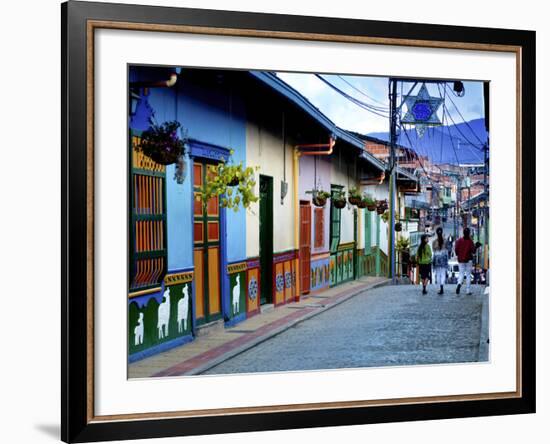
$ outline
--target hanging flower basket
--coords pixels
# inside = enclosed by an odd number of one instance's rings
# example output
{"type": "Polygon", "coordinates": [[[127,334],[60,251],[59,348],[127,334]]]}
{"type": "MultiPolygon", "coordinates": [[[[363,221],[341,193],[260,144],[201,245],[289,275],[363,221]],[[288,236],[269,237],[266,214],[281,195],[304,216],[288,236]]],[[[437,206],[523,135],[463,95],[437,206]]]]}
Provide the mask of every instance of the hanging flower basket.
{"type": "Polygon", "coordinates": [[[383,215],[386,211],[385,209],[381,207],[377,207],[376,210],[378,215],[383,215]]]}
{"type": "Polygon", "coordinates": [[[326,197],[322,197],[316,196],[318,197],[313,197],[312,201],[315,206],[318,207],[324,207],[327,201],[327,199],[326,197]]]}
{"type": "Polygon", "coordinates": [[[396,232],[401,232],[402,230],[402,223],[400,222],[396,222],[394,226],[396,232]]]}
{"type": "Polygon", "coordinates": [[[259,200],[254,191],[256,184],[255,176],[254,172],[260,167],[245,167],[242,162],[237,165],[222,162],[217,165],[210,165],[205,183],[197,197],[199,197],[205,208],[212,197],[218,197],[222,208],[232,209],[237,212],[241,206],[246,209],[259,200]],[[238,187],[234,188],[230,185],[234,178],[238,179],[238,187]]]}
{"type": "Polygon", "coordinates": [[[377,208],[381,208],[385,210],[388,209],[388,204],[387,200],[379,200],[375,202],[377,203],[376,204],[377,208]]]}
{"type": "Polygon", "coordinates": [[[238,176],[234,176],[234,177],[230,179],[230,180],[227,184],[227,186],[235,186],[239,185],[240,181],[239,177],[238,176]]]}
{"type": "Polygon", "coordinates": [[[339,209],[343,209],[346,205],[346,200],[344,199],[334,199],[333,197],[333,203],[335,208],[339,209]]]}
{"type": "Polygon", "coordinates": [[[361,203],[362,197],[360,193],[359,193],[358,189],[353,187],[349,189],[348,194],[348,202],[352,205],[358,205],[360,201],[361,203]]]}
{"type": "Polygon", "coordinates": [[[374,211],[376,208],[376,201],[370,197],[368,196],[363,196],[360,203],[358,204],[358,208],[365,208],[369,210],[370,211],[374,211]]]}
{"type": "Polygon", "coordinates": [[[333,191],[333,193],[331,197],[334,207],[338,209],[343,209],[346,205],[347,203],[345,193],[344,193],[340,191],[333,191]]]}
{"type": "Polygon", "coordinates": [[[330,197],[330,193],[322,190],[314,189],[315,190],[306,191],[307,194],[312,194],[312,202],[315,206],[320,207],[324,207],[326,203],[328,198],[330,197]]]}
{"type": "Polygon", "coordinates": [[[185,140],[178,136],[178,130],[182,125],[176,121],[169,121],[159,125],[152,123],[148,129],[142,133],[141,143],[138,148],[142,153],[157,163],[164,165],[172,164],[177,162],[179,157],[185,155],[185,140]]]}

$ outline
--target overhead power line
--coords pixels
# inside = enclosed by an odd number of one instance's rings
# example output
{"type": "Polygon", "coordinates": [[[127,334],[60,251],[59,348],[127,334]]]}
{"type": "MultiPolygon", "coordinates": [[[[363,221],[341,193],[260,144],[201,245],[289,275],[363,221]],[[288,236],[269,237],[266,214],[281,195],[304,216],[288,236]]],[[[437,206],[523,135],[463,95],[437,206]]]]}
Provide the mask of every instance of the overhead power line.
{"type": "Polygon", "coordinates": [[[379,108],[361,101],[350,95],[345,92],[318,74],[314,74],[317,77],[328,86],[338,93],[346,98],[358,106],[378,116],[388,119],[389,115],[381,113],[385,111],[380,111],[379,108]]]}
{"type": "MultiPolygon", "coordinates": [[[[484,142],[480,139],[469,123],[465,120],[456,104],[455,104],[450,95],[449,94],[449,99],[453,105],[457,112],[460,117],[480,144],[482,146],[484,146],[484,142]]],[[[446,84],[445,83],[445,87],[450,89],[450,87],[446,84]]],[[[476,143],[471,145],[476,146],[476,143]]],[[[465,137],[462,133],[463,137],[465,137]]],[[[451,119],[452,121],[452,116],[451,119]]]]}
{"type": "Polygon", "coordinates": [[[389,111],[389,109],[385,103],[381,101],[376,99],[360,89],[347,80],[342,76],[341,75],[337,75],[338,79],[339,78],[349,86],[353,89],[358,92],[362,95],[379,104],[384,106],[383,110],[389,111]]]}

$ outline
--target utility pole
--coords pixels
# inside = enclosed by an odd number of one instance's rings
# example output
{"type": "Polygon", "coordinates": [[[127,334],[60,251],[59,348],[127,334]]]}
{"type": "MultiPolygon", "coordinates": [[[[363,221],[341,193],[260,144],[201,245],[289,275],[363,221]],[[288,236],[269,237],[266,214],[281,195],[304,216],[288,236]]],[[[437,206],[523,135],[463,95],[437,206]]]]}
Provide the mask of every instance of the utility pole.
{"type": "Polygon", "coordinates": [[[392,280],[392,284],[396,284],[396,275],[395,270],[396,266],[395,255],[395,224],[396,182],[396,168],[395,152],[397,140],[397,108],[396,104],[397,88],[397,80],[390,77],[389,81],[390,119],[390,160],[389,164],[390,172],[390,182],[389,186],[390,200],[390,222],[389,226],[390,248],[390,277],[392,280]]]}
{"type": "Polygon", "coordinates": [[[468,228],[471,224],[472,217],[471,210],[471,181],[470,172],[468,169],[467,185],[468,183],[468,209],[467,222],[467,226],[468,228]]]}
{"type": "MultiPolygon", "coordinates": [[[[488,176],[488,172],[489,164],[488,153],[489,147],[487,142],[483,147],[484,153],[484,175],[483,179],[484,191],[485,202],[482,213],[483,217],[483,230],[484,234],[483,239],[484,244],[488,245],[489,226],[488,222],[489,218],[489,199],[488,176]]],[[[485,257],[486,248],[484,246],[483,258],[484,266],[486,262],[485,257]]]]}
{"type": "Polygon", "coordinates": [[[456,240],[458,236],[458,219],[460,216],[460,209],[461,187],[461,179],[459,175],[455,175],[456,183],[456,197],[455,208],[454,229],[454,239],[456,240]]]}
{"type": "MultiPolygon", "coordinates": [[[[485,254],[488,252],[487,247],[489,240],[489,210],[490,212],[489,201],[488,174],[489,170],[489,160],[488,156],[489,152],[490,134],[490,111],[489,88],[489,83],[487,80],[483,85],[485,127],[487,134],[487,140],[483,147],[484,155],[484,189],[485,203],[483,209],[483,220],[484,242],[485,243],[483,255],[483,261],[485,266],[488,263],[485,254]]],[[[487,284],[489,281],[487,278],[487,284]]]]}
{"type": "Polygon", "coordinates": [[[489,195],[488,184],[488,148],[489,150],[487,142],[483,147],[484,153],[484,175],[483,180],[485,200],[485,204],[483,213],[484,217],[484,222],[483,226],[484,232],[484,242],[487,242],[488,236],[488,224],[486,223],[488,218],[488,206],[489,200],[488,193],[489,195]]]}

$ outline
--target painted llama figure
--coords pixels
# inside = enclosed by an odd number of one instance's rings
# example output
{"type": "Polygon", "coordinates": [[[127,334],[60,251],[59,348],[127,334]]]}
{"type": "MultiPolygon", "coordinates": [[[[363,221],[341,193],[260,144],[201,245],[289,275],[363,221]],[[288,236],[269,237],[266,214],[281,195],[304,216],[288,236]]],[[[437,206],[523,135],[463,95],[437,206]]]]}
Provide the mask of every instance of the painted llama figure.
{"type": "Polygon", "coordinates": [[[170,290],[171,289],[167,288],[164,293],[164,302],[161,303],[158,308],[158,321],[157,326],[159,339],[163,339],[169,335],[169,329],[168,329],[170,314],[170,290]]]}
{"type": "Polygon", "coordinates": [[[177,308],[177,317],[178,333],[182,333],[183,331],[187,330],[187,324],[188,316],[189,302],[188,285],[184,285],[182,292],[184,296],[178,301],[177,308]]]}
{"type": "Polygon", "coordinates": [[[240,291],[240,277],[241,276],[237,275],[236,280],[236,284],[233,288],[232,295],[232,302],[233,314],[237,314],[239,311],[240,291]]]}
{"type": "Polygon", "coordinates": [[[134,329],[134,335],[135,339],[134,344],[136,346],[143,344],[144,328],[144,324],[143,322],[144,316],[143,312],[140,312],[139,315],[138,322],[135,328],[134,329]]]}

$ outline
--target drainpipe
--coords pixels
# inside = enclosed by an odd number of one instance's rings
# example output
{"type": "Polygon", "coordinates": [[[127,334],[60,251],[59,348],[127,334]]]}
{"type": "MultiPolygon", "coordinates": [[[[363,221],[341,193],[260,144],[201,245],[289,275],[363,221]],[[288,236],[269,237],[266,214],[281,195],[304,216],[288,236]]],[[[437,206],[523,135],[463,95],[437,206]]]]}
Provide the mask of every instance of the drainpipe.
{"type": "Polygon", "coordinates": [[[300,299],[301,289],[300,263],[299,256],[299,228],[300,216],[299,193],[299,159],[301,154],[299,150],[295,147],[293,151],[293,169],[294,201],[294,245],[297,252],[298,259],[296,262],[296,292],[295,299],[297,303],[300,299]]]}
{"type": "Polygon", "coordinates": [[[297,294],[295,298],[296,302],[300,300],[301,290],[301,285],[299,249],[300,248],[299,241],[300,212],[299,195],[299,158],[303,155],[317,155],[326,156],[332,154],[334,146],[336,142],[336,137],[330,136],[328,144],[299,144],[294,146],[293,165],[294,198],[294,210],[295,214],[294,221],[294,240],[295,250],[298,251],[298,258],[296,270],[296,282],[297,294]],[[311,148],[327,148],[326,150],[302,151],[302,149],[309,149],[311,148]]]}
{"type": "Polygon", "coordinates": [[[360,181],[360,185],[364,186],[371,185],[379,185],[383,183],[385,179],[386,175],[385,176],[385,171],[382,171],[380,175],[380,176],[371,179],[365,180],[360,181]]]}
{"type": "Polygon", "coordinates": [[[153,81],[131,82],[130,85],[131,88],[143,88],[166,87],[171,87],[175,85],[179,75],[175,72],[171,72],[169,79],[160,81],[153,81]]]}
{"type": "Polygon", "coordinates": [[[294,149],[299,151],[300,155],[328,155],[332,154],[334,145],[335,145],[336,141],[335,137],[330,137],[328,144],[309,144],[295,145],[294,149]],[[327,150],[323,151],[316,150],[312,151],[300,151],[305,148],[327,148],[327,150]]]}

